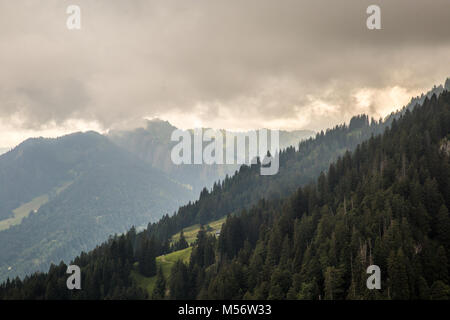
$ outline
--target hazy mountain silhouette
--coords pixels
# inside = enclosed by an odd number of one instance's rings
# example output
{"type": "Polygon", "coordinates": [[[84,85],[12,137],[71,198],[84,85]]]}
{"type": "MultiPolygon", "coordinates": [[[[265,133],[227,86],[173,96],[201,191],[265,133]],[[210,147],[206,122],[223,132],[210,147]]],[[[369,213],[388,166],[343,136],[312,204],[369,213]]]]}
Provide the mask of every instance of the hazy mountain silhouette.
{"type": "Polygon", "coordinates": [[[2,278],[6,276],[21,275],[27,272],[47,269],[50,262],[58,262],[62,259],[68,260],[83,250],[89,250],[112,234],[122,232],[134,225],[139,226],[158,219],[164,214],[173,212],[180,205],[193,198],[192,192],[157,169],[153,168],[130,153],[118,147],[103,136],[94,132],[72,134],[56,139],[30,139],[0,157],[0,228],[5,229],[11,221],[12,226],[0,232],[0,273],[2,278]],[[20,222],[20,216],[29,214],[20,222]],[[31,209],[32,213],[22,211],[31,209]]]}

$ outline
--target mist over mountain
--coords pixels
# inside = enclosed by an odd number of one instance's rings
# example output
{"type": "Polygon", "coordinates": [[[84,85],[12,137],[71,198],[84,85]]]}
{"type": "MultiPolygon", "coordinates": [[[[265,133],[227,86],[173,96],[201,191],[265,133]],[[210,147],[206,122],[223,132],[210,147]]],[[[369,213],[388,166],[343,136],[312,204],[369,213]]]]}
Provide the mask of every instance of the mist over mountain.
{"type": "Polygon", "coordinates": [[[79,256],[72,262],[82,268],[83,290],[69,291],[65,289],[65,264],[53,265],[47,274],[35,274],[23,280],[8,281],[0,286],[0,298],[33,299],[308,299],[449,299],[449,266],[447,258],[450,246],[449,185],[450,93],[444,92],[438,97],[434,95],[412,111],[408,110],[397,120],[394,116],[389,123],[371,121],[364,115],[354,117],[348,125],[337,126],[301,143],[297,151],[292,147],[280,153],[280,175],[262,177],[258,175],[260,163],[242,167],[234,176],[201,193],[199,200],[180,208],[174,216],[166,216],[139,233],[133,228],[124,234],[110,239],[92,251],[79,256]],[[207,234],[208,227],[200,227],[192,248],[169,244],[172,236],[187,226],[207,223],[224,216],[228,216],[218,236],[207,234]],[[380,266],[384,281],[381,291],[368,291],[366,287],[366,267],[374,263],[380,266]],[[175,250],[177,255],[187,254],[188,265],[181,260],[175,261],[166,275],[157,270],[158,256],[167,255],[175,250]],[[148,292],[150,280],[156,282],[148,292]]]}
{"type": "MultiPolygon", "coordinates": [[[[107,136],[115,143],[119,146],[133,153],[143,160],[147,161],[150,165],[163,171],[175,179],[183,184],[189,185],[197,195],[204,187],[209,188],[213,186],[214,182],[224,179],[226,175],[232,175],[239,169],[240,165],[236,164],[215,164],[211,165],[193,164],[187,164],[175,165],[171,160],[171,150],[179,141],[171,141],[171,134],[178,129],[167,121],[157,119],[147,121],[146,127],[127,131],[111,131],[107,136]]],[[[314,131],[306,130],[297,130],[293,131],[279,131],[279,144],[281,150],[294,146],[298,147],[298,143],[315,135],[314,131]]],[[[248,136],[249,132],[235,132],[224,130],[220,130],[224,137],[230,133],[240,137],[248,136]]],[[[186,132],[189,132],[193,142],[194,136],[193,129],[186,132]]],[[[242,155],[236,155],[235,158],[244,156],[242,155]]],[[[206,130],[209,128],[204,128],[201,130],[206,130]]]]}
{"type": "MultiPolygon", "coordinates": [[[[113,234],[125,232],[133,226],[149,225],[144,233],[139,233],[140,242],[151,236],[160,242],[157,252],[163,254],[168,251],[167,242],[171,236],[190,225],[207,223],[244,210],[249,210],[261,200],[279,201],[312,180],[346,152],[354,150],[362,142],[381,133],[398,119],[418,105],[429,102],[445,92],[443,86],[434,87],[430,92],[412,100],[410,104],[384,121],[378,122],[365,115],[354,116],[347,125],[337,126],[306,140],[313,133],[306,131],[280,132],[280,171],[276,176],[260,177],[258,168],[261,164],[240,167],[236,165],[187,165],[175,166],[170,160],[171,149],[177,142],[170,141],[170,135],[176,128],[166,121],[156,120],[149,121],[146,127],[129,131],[111,132],[106,136],[93,132],[77,133],[54,139],[35,138],[27,140],[9,152],[0,156],[0,242],[8,244],[0,248],[0,279],[23,276],[32,272],[47,270],[50,264],[70,260],[82,251],[89,251],[113,234]],[[200,190],[200,196],[197,201],[181,206],[191,200],[196,199],[200,190]],[[175,216],[168,216],[178,208],[175,216]]],[[[129,263],[139,258],[140,251],[136,247],[129,263]]]]}
{"type": "MultiPolygon", "coordinates": [[[[126,231],[133,225],[156,222],[163,214],[171,214],[178,203],[196,198],[190,190],[134,155],[110,142],[108,138],[93,132],[69,135],[56,139],[29,139],[0,158],[4,169],[1,181],[7,183],[14,176],[19,177],[16,186],[2,197],[6,200],[3,209],[3,229],[0,233],[0,241],[8,244],[0,249],[1,264],[0,269],[2,279],[25,275],[38,270],[46,270],[51,262],[68,261],[82,251],[88,251],[114,233],[126,231]],[[27,193],[20,193],[20,185],[30,184],[27,193]],[[20,220],[24,210],[32,210],[25,213],[25,217],[20,220]],[[30,183],[45,178],[42,183],[30,183]]],[[[280,174],[262,178],[257,167],[242,166],[236,175],[227,178],[219,184],[215,183],[211,191],[203,190],[197,202],[181,207],[166,231],[173,235],[181,227],[200,222],[207,222],[244,207],[249,207],[262,198],[281,198],[299,186],[310,181],[334,159],[346,150],[353,149],[359,142],[384,129],[384,124],[370,124],[367,116],[357,116],[351,120],[349,126],[338,126],[326,134],[322,133],[287,149],[280,154],[280,174]],[[227,191],[218,193],[219,185],[227,191]]],[[[165,123],[158,122],[166,131],[160,127],[152,135],[158,142],[158,133],[168,134],[172,128],[165,123]]],[[[148,227],[158,236],[162,230],[159,222],[148,227]]]]}
{"type": "Polygon", "coordinates": [[[434,95],[412,111],[408,110],[381,135],[375,136],[362,143],[352,152],[346,152],[312,183],[299,189],[282,201],[262,201],[248,210],[242,210],[239,215],[228,216],[218,239],[199,233],[198,244],[193,250],[189,264],[178,263],[172,268],[169,280],[169,299],[210,299],[281,300],[285,299],[314,300],[341,300],[345,299],[364,300],[449,300],[450,296],[448,257],[450,253],[450,154],[448,150],[450,134],[450,92],[444,91],[440,96],[434,95]],[[377,290],[370,290],[367,280],[368,266],[377,266],[382,276],[377,290]]]}
{"type": "MultiPolygon", "coordinates": [[[[411,300],[410,304],[383,302],[417,314],[421,300],[450,300],[450,0],[280,0],[202,0],[66,1],[0,0],[0,269],[0,308],[4,319],[10,304],[13,315],[31,310],[3,300],[40,300],[31,307],[34,314],[59,315],[45,300],[83,300],[67,310],[72,314],[125,313],[130,316],[141,306],[144,316],[190,319],[241,318],[262,317],[280,319],[306,316],[308,307],[316,317],[329,312],[334,319],[341,308],[344,317],[380,313],[379,319],[393,313],[361,300],[411,300]],[[145,300],[129,308],[113,300],[145,300]],[[112,300],[94,305],[86,300],[112,300]],[[367,309],[360,313],[354,311],[357,304],[367,309]],[[40,306],[54,310],[39,313],[40,306]],[[351,303],[333,300],[356,300],[351,303]]],[[[427,314],[437,313],[435,302],[427,314]]]]}
{"type": "Polygon", "coordinates": [[[422,105],[427,98],[430,99],[434,95],[438,97],[445,91],[450,91],[450,78],[447,78],[444,84],[434,85],[432,89],[425,93],[423,93],[419,96],[411,98],[410,102],[400,110],[396,112],[392,112],[391,114],[386,117],[386,121],[391,121],[395,118],[397,119],[406,112],[406,110],[412,111],[416,106],[422,105]]]}
{"type": "Polygon", "coordinates": [[[133,225],[139,226],[158,219],[164,214],[173,212],[179,206],[194,198],[191,190],[124,150],[116,146],[105,137],[95,132],[73,134],[55,139],[30,139],[0,157],[0,242],[4,244],[0,249],[0,278],[11,277],[39,270],[46,270],[51,262],[57,262],[70,259],[84,250],[89,250],[112,234],[123,232],[133,225]]]}
{"type": "MultiPolygon", "coordinates": [[[[113,133],[106,137],[95,132],[77,133],[54,139],[32,138],[25,141],[10,151],[0,156],[0,241],[8,244],[0,248],[0,278],[22,276],[33,271],[46,270],[50,264],[73,258],[83,250],[88,251],[111,235],[125,231],[132,226],[144,226],[151,222],[155,222],[165,214],[171,214],[181,205],[197,198],[201,190],[228,175],[233,175],[240,165],[173,165],[170,156],[171,150],[175,143],[170,141],[170,134],[176,129],[167,122],[155,120],[147,122],[147,127],[118,133],[113,133]]],[[[282,132],[279,139],[282,147],[298,144],[302,140],[313,135],[308,131],[282,132]]]]}

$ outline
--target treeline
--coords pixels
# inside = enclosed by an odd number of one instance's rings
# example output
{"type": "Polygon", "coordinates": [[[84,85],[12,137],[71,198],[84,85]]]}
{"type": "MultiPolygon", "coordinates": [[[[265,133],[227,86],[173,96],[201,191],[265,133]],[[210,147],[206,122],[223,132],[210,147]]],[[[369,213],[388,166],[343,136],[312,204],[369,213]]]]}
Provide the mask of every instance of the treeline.
{"type": "MultiPolygon", "coordinates": [[[[348,126],[344,124],[318,134],[315,138],[300,143],[299,149],[289,148],[280,153],[280,170],[276,176],[260,176],[259,163],[252,166],[242,166],[235,175],[215,184],[212,190],[203,190],[198,201],[181,207],[174,216],[164,216],[158,223],[150,224],[146,230],[136,235],[135,228],[131,229],[121,241],[125,241],[127,247],[133,247],[133,256],[121,259],[116,255],[111,256],[107,253],[120,238],[114,237],[88,254],[83,253],[72,263],[80,266],[83,276],[82,283],[89,282],[93,284],[83,287],[83,293],[68,292],[58,297],[62,299],[109,299],[137,297],[122,292],[132,285],[129,274],[134,265],[143,276],[161,275],[156,268],[155,257],[188,246],[180,241],[174,245],[170,245],[169,238],[186,227],[198,223],[203,224],[217,219],[234,212],[238,212],[243,208],[249,208],[263,198],[280,199],[289,194],[301,185],[309,182],[328,166],[330,162],[348,149],[352,150],[363,140],[382,131],[388,124],[381,121],[369,121],[368,116],[362,115],[353,118],[348,126]],[[95,289],[103,280],[103,270],[111,270],[109,265],[120,266],[125,272],[116,272],[115,279],[121,280],[100,290],[95,289]],[[109,255],[109,259],[101,258],[109,255]],[[128,266],[122,267],[126,261],[128,266]]],[[[66,290],[64,279],[69,276],[65,274],[66,266],[62,263],[58,266],[51,265],[48,275],[39,273],[20,279],[9,280],[0,286],[0,299],[14,298],[35,299],[55,297],[46,293],[47,283],[56,281],[61,291],[66,290]],[[55,275],[58,275],[58,282],[55,275]]],[[[169,285],[168,280],[158,277],[158,282],[169,285]]],[[[147,297],[144,292],[140,292],[139,298],[147,297]]]]}
{"type": "Polygon", "coordinates": [[[198,200],[181,207],[173,216],[166,215],[157,222],[148,224],[147,233],[152,235],[162,240],[167,239],[184,228],[194,224],[204,224],[221,218],[231,213],[239,212],[243,208],[248,209],[262,199],[270,200],[283,198],[289,195],[299,187],[312,181],[334,161],[347,150],[354,150],[358,144],[370,138],[383,132],[390,122],[371,120],[366,115],[354,116],[348,125],[344,124],[317,134],[315,138],[311,138],[300,143],[297,150],[292,146],[278,153],[280,167],[278,174],[271,176],[260,176],[260,163],[249,166],[243,165],[233,177],[228,176],[222,181],[214,184],[211,190],[203,189],[198,200]]]}
{"type": "MultiPolygon", "coordinates": [[[[407,110],[399,120],[395,120],[383,135],[371,138],[357,147],[353,153],[347,152],[328,168],[328,174],[321,174],[316,182],[299,189],[288,200],[264,201],[236,216],[230,216],[223,227],[215,248],[215,259],[193,256],[188,267],[180,263],[172,271],[171,279],[178,279],[170,288],[168,298],[222,299],[449,299],[450,218],[448,209],[450,205],[450,93],[445,92],[438,98],[433,96],[411,112],[407,110]],[[380,266],[382,281],[381,290],[368,290],[366,268],[374,264],[380,266]]],[[[206,252],[206,246],[199,241],[195,249],[198,252],[206,252]]]]}
{"type": "MultiPolygon", "coordinates": [[[[260,176],[259,164],[243,167],[234,176],[214,185],[211,191],[203,190],[198,201],[180,208],[174,216],[165,216],[158,223],[149,225],[147,230],[137,233],[134,228],[122,236],[116,236],[89,253],[83,253],[71,263],[81,266],[83,291],[68,291],[65,284],[67,278],[66,265],[52,266],[48,274],[38,273],[22,279],[9,280],[0,286],[0,299],[127,299],[150,298],[330,298],[329,290],[325,294],[325,288],[331,288],[332,298],[353,297],[348,295],[348,282],[360,286],[363,278],[361,254],[365,252],[367,260],[374,259],[375,249],[389,231],[398,237],[396,226],[402,227],[405,217],[408,228],[416,225],[407,219],[414,215],[409,210],[419,210],[431,230],[414,244],[423,252],[426,245],[432,246],[431,254],[435,259],[436,229],[427,198],[411,205],[405,194],[397,194],[398,183],[405,189],[413,182],[421,196],[431,195],[444,204],[443,211],[448,207],[448,189],[442,189],[448,182],[442,156],[436,154],[437,138],[448,125],[448,93],[442,98],[426,101],[426,106],[405,115],[398,124],[394,119],[391,130],[382,136],[378,136],[391,122],[370,121],[366,115],[354,117],[348,126],[342,125],[318,134],[315,138],[300,143],[299,149],[289,148],[280,153],[280,170],[276,176],[260,176]],[[171,244],[169,238],[184,228],[197,223],[205,224],[230,214],[218,240],[201,232],[194,246],[191,263],[187,266],[180,262],[175,265],[172,276],[167,280],[156,267],[155,257],[188,246],[183,236],[177,244],[171,244]],[[155,292],[149,296],[137,287],[130,275],[133,268],[146,277],[157,275],[155,292]],[[397,216],[398,201],[405,202],[404,216],[397,216]],[[327,168],[328,174],[321,174],[317,182],[298,189],[312,181],[327,168]],[[402,179],[398,180],[397,171],[400,162],[402,179]],[[422,117],[422,112],[426,115],[422,124],[415,123],[422,117]],[[422,154],[425,144],[430,154],[422,154]],[[294,193],[289,200],[282,200],[294,193]],[[353,155],[347,150],[355,150],[353,155]]],[[[386,277],[386,257],[382,256],[380,266],[386,277]]],[[[411,257],[401,241],[402,256],[411,257]]],[[[436,282],[424,277],[428,288],[436,282]]],[[[389,247],[388,258],[391,246],[382,241],[382,248],[389,247]]],[[[449,247],[444,246],[446,256],[449,247]]]]}
{"type": "MultiPolygon", "coordinates": [[[[163,212],[175,210],[190,199],[192,194],[185,188],[172,181],[165,175],[116,146],[106,138],[96,133],[79,133],[56,139],[31,140],[16,148],[14,152],[0,159],[0,213],[3,206],[2,198],[12,194],[21,195],[21,189],[29,189],[25,177],[30,174],[28,178],[34,184],[41,182],[40,195],[52,193],[48,202],[41,205],[35,214],[30,214],[18,224],[0,232],[0,243],[8,244],[0,247],[0,283],[13,275],[22,277],[35,271],[48,271],[51,262],[68,261],[79,255],[82,250],[91,250],[117,232],[125,232],[133,225],[145,225],[153,217],[161,217],[163,212]],[[53,185],[53,189],[47,185],[46,177],[53,167],[57,173],[48,176],[59,176],[59,183],[53,185]],[[18,175],[18,180],[14,179],[14,174],[18,175]],[[61,174],[65,169],[66,175],[61,174]]],[[[33,198],[18,198],[23,205],[33,198]]]]}
{"type": "Polygon", "coordinates": [[[154,237],[148,237],[146,233],[137,234],[134,227],[125,234],[112,237],[109,240],[88,253],[83,253],[70,264],[79,266],[81,270],[81,290],[68,290],[66,282],[70,274],[66,274],[67,266],[63,261],[58,265],[52,264],[48,273],[36,273],[23,279],[16,278],[12,280],[8,280],[0,285],[0,300],[15,299],[13,300],[46,299],[52,300],[61,299],[87,300],[110,299],[141,299],[152,298],[145,291],[139,288],[131,276],[131,271],[135,270],[144,276],[149,277],[157,275],[161,276],[156,267],[156,257],[174,251],[180,250],[189,247],[183,233],[177,242],[172,243],[168,241],[162,242],[154,237]]]}

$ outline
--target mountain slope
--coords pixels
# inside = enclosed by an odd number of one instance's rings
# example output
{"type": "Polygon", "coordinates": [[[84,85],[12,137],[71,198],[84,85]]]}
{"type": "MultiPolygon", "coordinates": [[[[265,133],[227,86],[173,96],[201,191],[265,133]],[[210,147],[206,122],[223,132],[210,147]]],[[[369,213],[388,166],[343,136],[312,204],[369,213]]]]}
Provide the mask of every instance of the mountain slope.
{"type": "MultiPolygon", "coordinates": [[[[448,259],[450,252],[450,155],[447,148],[450,137],[450,92],[443,92],[438,99],[433,96],[411,112],[409,110],[382,135],[362,143],[352,154],[347,153],[329,168],[327,175],[322,174],[314,184],[301,188],[286,201],[263,202],[238,216],[229,218],[223,227],[218,243],[217,254],[220,258],[207,265],[190,261],[188,272],[195,272],[175,287],[182,292],[170,292],[170,297],[181,296],[208,299],[450,299],[450,277],[448,259]],[[367,275],[366,270],[369,265],[378,265],[381,271],[381,290],[369,290],[366,286],[367,275]],[[196,279],[203,279],[201,284],[196,283],[194,290],[189,290],[196,279]]],[[[172,271],[171,277],[180,277],[181,268],[172,271]]],[[[203,248],[193,249],[203,253],[203,248]]]]}
{"type": "MultiPolygon", "coordinates": [[[[137,234],[134,228],[122,236],[113,238],[87,254],[83,254],[72,261],[82,268],[83,282],[91,283],[80,293],[68,292],[62,279],[57,283],[47,283],[49,278],[64,277],[66,265],[62,264],[50,268],[48,275],[35,275],[24,280],[25,283],[37,281],[39,285],[26,293],[26,298],[73,298],[77,299],[124,298],[145,298],[145,292],[139,291],[131,276],[132,266],[137,262],[149,261],[149,276],[155,275],[151,260],[155,261],[156,257],[171,252],[170,239],[183,228],[199,223],[207,223],[244,208],[249,208],[262,199],[281,199],[302,185],[311,181],[321,171],[328,167],[330,162],[365,139],[384,130],[385,124],[373,122],[369,124],[367,116],[359,116],[352,119],[349,125],[342,125],[301,143],[298,152],[292,147],[280,153],[280,173],[273,176],[260,176],[259,165],[243,166],[235,176],[226,179],[220,184],[216,183],[212,190],[203,190],[198,201],[181,207],[174,217],[165,216],[157,224],[150,224],[147,230],[137,234]],[[100,293],[97,288],[99,284],[107,281],[110,285],[100,293]],[[52,291],[55,287],[59,288],[58,294],[52,291]],[[123,267],[111,269],[111,265],[123,267]],[[117,279],[111,284],[110,278],[117,279]],[[149,252],[146,248],[152,248],[149,252]]],[[[22,293],[16,292],[19,296],[11,295],[8,288],[22,286],[21,281],[17,280],[3,285],[3,297],[23,297],[22,293]]]]}
{"type": "Polygon", "coordinates": [[[35,139],[27,141],[8,153],[0,157],[0,177],[3,221],[10,216],[10,210],[39,196],[46,195],[46,199],[41,206],[18,224],[0,232],[0,242],[4,244],[0,249],[0,279],[39,270],[46,270],[51,262],[70,259],[84,250],[89,250],[112,234],[125,231],[133,225],[141,225],[158,219],[165,213],[174,211],[179,205],[191,199],[192,193],[178,183],[171,180],[164,174],[111,143],[108,139],[96,133],[90,132],[71,135],[56,139],[35,139]]]}
{"type": "Polygon", "coordinates": [[[301,144],[298,152],[290,148],[280,154],[280,174],[260,180],[258,165],[240,168],[240,172],[209,191],[204,190],[197,202],[181,208],[174,217],[165,217],[156,224],[151,224],[146,232],[137,233],[133,228],[123,236],[113,238],[89,253],[77,257],[73,262],[81,267],[85,289],[80,292],[68,292],[65,288],[65,265],[53,266],[45,276],[37,274],[22,281],[11,281],[0,286],[0,298],[70,298],[79,299],[122,298],[145,298],[145,293],[137,289],[130,276],[132,264],[148,264],[151,275],[157,274],[151,263],[156,257],[170,251],[168,245],[169,238],[184,227],[235,212],[240,215],[231,215],[223,228],[218,241],[200,232],[188,266],[178,263],[174,265],[169,285],[172,297],[197,298],[375,298],[400,298],[407,281],[408,297],[443,298],[448,287],[446,260],[448,244],[449,167],[448,163],[449,115],[450,94],[444,93],[438,98],[426,99],[423,106],[407,112],[399,121],[392,119],[392,128],[382,136],[376,136],[356,147],[368,137],[384,130],[387,124],[373,122],[369,125],[367,117],[355,117],[348,126],[339,126],[301,144]],[[366,263],[373,263],[376,258],[391,290],[368,294],[364,292],[366,263]],[[327,175],[321,174],[317,183],[298,189],[303,184],[308,183],[319,168],[329,168],[327,175]],[[403,265],[413,265],[417,274],[402,271],[403,265]],[[391,295],[395,279],[400,279],[396,293],[391,295]],[[344,155],[330,167],[329,160],[344,155]],[[346,149],[355,149],[352,156],[346,149]]]}
{"type": "MultiPolygon", "coordinates": [[[[178,142],[171,142],[171,133],[178,129],[166,121],[155,119],[147,122],[147,126],[130,131],[112,131],[107,136],[115,143],[121,147],[133,153],[153,166],[163,171],[181,183],[192,187],[195,194],[199,194],[204,187],[209,188],[213,186],[214,182],[224,179],[226,175],[233,175],[235,171],[239,169],[240,165],[234,164],[212,165],[206,165],[188,164],[176,165],[171,162],[171,150],[178,142]]],[[[280,149],[284,149],[291,146],[297,146],[299,142],[314,136],[314,132],[307,130],[298,130],[296,131],[280,131],[279,136],[280,149]]],[[[238,136],[246,136],[248,132],[229,132],[238,136]]],[[[221,130],[222,136],[226,136],[229,131],[221,130]]],[[[187,131],[193,136],[192,130],[187,131]]]]}
{"type": "Polygon", "coordinates": [[[384,131],[388,123],[372,121],[370,124],[367,116],[361,115],[351,119],[349,125],[340,125],[319,134],[314,137],[300,143],[298,149],[291,147],[278,154],[279,160],[279,171],[276,175],[268,176],[260,176],[260,165],[242,166],[237,174],[231,177],[227,177],[221,182],[215,184],[211,190],[204,189],[200,195],[199,200],[182,207],[178,211],[173,217],[166,216],[157,223],[148,225],[147,231],[149,235],[153,235],[163,240],[178,232],[183,228],[198,223],[202,224],[219,219],[229,214],[252,206],[262,199],[280,199],[295,191],[298,187],[307,184],[314,179],[334,161],[348,150],[352,150],[361,142],[384,131]]]}

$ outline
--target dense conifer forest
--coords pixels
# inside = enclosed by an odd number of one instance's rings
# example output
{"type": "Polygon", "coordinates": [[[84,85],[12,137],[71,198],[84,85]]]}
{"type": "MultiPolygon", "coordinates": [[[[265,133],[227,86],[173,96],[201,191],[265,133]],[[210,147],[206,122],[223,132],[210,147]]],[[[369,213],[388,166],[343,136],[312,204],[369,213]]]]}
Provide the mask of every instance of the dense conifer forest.
{"type": "MultiPolygon", "coordinates": [[[[212,299],[449,299],[449,278],[450,220],[448,208],[450,204],[449,134],[450,130],[450,94],[446,92],[438,98],[434,96],[412,111],[408,111],[382,135],[372,138],[358,146],[353,153],[348,152],[329,167],[328,173],[320,175],[316,182],[299,189],[286,201],[264,201],[237,216],[229,216],[217,242],[215,260],[192,257],[181,293],[170,289],[170,297],[184,296],[189,298],[212,299]],[[366,267],[374,264],[380,266],[382,278],[382,290],[368,290],[366,286],[366,267]]],[[[173,269],[172,277],[182,278],[183,266],[173,269]]],[[[208,246],[207,241],[199,241],[197,251],[203,253],[208,246]]]]}

